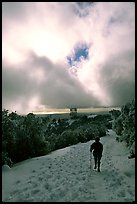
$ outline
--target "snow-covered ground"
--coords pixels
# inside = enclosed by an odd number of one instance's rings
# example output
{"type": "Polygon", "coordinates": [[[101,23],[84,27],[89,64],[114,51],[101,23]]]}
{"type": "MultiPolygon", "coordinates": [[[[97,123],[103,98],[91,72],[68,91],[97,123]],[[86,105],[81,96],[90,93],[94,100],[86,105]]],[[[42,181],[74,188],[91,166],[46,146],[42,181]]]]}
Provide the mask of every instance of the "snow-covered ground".
{"type": "MultiPolygon", "coordinates": [[[[97,172],[90,169],[90,154],[89,152],[90,144],[94,142],[92,140],[86,143],[81,143],[55,151],[48,155],[31,159],[21,162],[10,168],[3,167],[2,174],[2,201],[7,202],[131,202],[135,200],[135,159],[128,159],[129,151],[124,143],[120,143],[115,140],[115,132],[109,129],[109,135],[101,138],[101,141],[104,145],[103,156],[101,162],[101,172],[97,172]]],[[[93,167],[93,157],[91,163],[93,167]]]]}

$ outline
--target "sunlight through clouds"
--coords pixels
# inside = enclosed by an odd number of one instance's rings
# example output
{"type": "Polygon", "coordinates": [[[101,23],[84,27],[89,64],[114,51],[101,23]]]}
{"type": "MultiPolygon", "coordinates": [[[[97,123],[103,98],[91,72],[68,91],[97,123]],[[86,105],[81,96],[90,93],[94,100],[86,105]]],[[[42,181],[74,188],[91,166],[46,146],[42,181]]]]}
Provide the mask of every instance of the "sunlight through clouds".
{"type": "Polygon", "coordinates": [[[28,102],[32,100],[34,95],[40,99],[35,101],[37,108],[40,107],[63,108],[75,105],[79,108],[82,107],[88,108],[95,105],[100,106],[108,105],[109,106],[119,106],[135,97],[135,6],[133,2],[97,2],[93,3],[83,2],[19,2],[2,2],[2,83],[2,108],[14,107],[12,109],[18,109],[15,102],[19,99],[20,106],[23,109],[31,108],[28,102]],[[23,98],[27,99],[24,104],[23,98]],[[15,83],[18,88],[15,87],[15,83]]]}

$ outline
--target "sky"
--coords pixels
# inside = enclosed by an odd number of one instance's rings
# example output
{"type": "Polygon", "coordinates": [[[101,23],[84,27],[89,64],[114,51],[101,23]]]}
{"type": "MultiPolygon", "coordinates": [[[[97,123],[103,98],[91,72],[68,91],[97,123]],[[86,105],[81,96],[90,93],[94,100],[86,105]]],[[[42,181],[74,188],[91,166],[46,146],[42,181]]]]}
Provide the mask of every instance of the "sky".
{"type": "Polygon", "coordinates": [[[84,108],[88,108],[96,106],[120,106],[132,100],[135,95],[135,6],[134,2],[95,2],[93,3],[83,2],[7,2],[2,2],[2,108],[21,113],[27,113],[33,111],[44,111],[50,109],[63,109],[71,107],[84,108]]]}
{"type": "Polygon", "coordinates": [[[81,143],[57,150],[48,155],[32,158],[16,164],[12,167],[4,166],[2,168],[2,201],[5,202],[131,202],[135,201],[135,158],[131,159],[128,159],[129,151],[124,142],[119,142],[115,140],[116,135],[114,131],[108,130],[108,135],[101,138],[100,141],[104,146],[103,155],[101,161],[101,172],[93,171],[94,162],[92,156],[90,164],[90,155],[89,153],[90,145],[95,141],[91,140],[85,143],[81,143]]]}

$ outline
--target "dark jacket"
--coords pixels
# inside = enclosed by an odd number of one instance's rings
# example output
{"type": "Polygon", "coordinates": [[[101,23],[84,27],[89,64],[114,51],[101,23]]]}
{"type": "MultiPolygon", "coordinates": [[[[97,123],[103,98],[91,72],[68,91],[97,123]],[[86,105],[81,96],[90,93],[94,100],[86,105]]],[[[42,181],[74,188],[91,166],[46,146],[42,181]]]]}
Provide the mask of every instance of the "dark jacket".
{"type": "Polygon", "coordinates": [[[97,155],[102,156],[103,148],[103,144],[99,142],[94,142],[90,147],[90,151],[91,153],[93,149],[94,150],[93,153],[94,157],[95,156],[97,155]]]}

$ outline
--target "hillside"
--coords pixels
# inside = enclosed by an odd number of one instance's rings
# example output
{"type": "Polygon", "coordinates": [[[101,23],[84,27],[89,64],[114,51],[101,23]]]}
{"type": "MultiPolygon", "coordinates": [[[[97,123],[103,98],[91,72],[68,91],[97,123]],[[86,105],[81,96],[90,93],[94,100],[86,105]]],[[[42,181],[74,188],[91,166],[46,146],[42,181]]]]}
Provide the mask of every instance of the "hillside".
{"type": "MultiPolygon", "coordinates": [[[[128,159],[129,151],[124,142],[119,143],[116,139],[116,135],[114,131],[110,129],[107,135],[100,139],[104,146],[104,149],[101,166],[101,172],[96,172],[89,168],[90,166],[90,161],[89,148],[93,140],[91,140],[85,143],[81,143],[55,151],[45,156],[32,158],[19,163],[10,168],[3,166],[2,177],[2,200],[5,202],[131,202],[135,200],[135,159],[128,159]]],[[[92,160],[92,167],[93,165],[93,158],[92,160]]]]}

